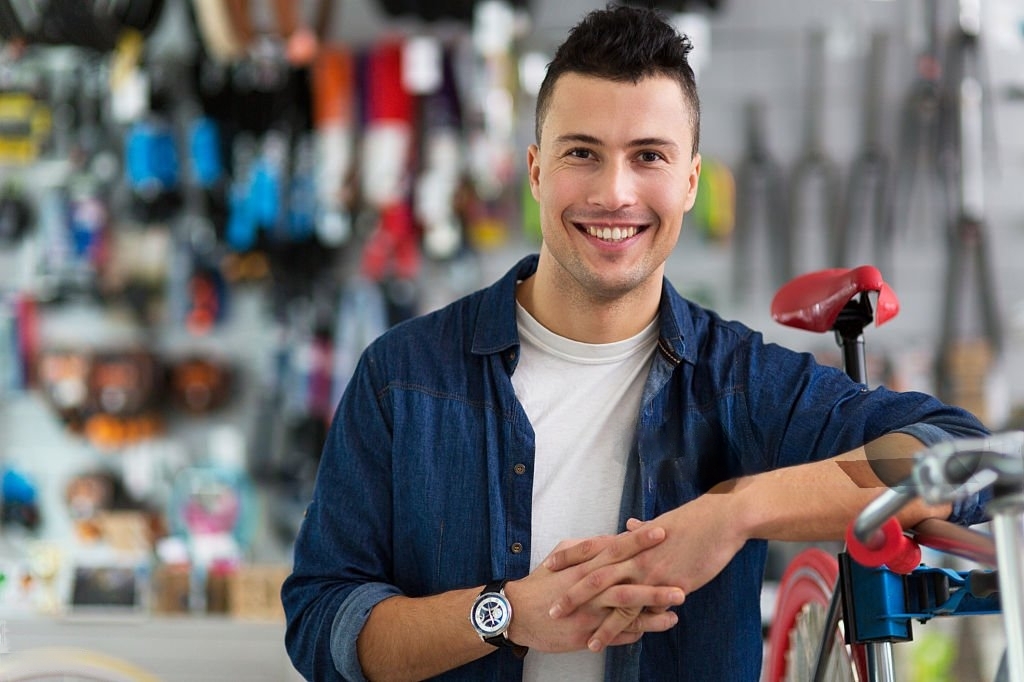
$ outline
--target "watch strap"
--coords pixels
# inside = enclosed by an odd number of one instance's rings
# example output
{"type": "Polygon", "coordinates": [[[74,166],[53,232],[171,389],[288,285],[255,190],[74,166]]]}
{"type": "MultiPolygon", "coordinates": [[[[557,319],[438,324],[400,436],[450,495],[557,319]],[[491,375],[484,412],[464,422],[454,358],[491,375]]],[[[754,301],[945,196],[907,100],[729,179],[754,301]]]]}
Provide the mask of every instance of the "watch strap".
{"type": "Polygon", "coordinates": [[[503,590],[509,579],[498,579],[488,582],[483,588],[480,593],[480,595],[491,593],[502,593],[503,590]]]}

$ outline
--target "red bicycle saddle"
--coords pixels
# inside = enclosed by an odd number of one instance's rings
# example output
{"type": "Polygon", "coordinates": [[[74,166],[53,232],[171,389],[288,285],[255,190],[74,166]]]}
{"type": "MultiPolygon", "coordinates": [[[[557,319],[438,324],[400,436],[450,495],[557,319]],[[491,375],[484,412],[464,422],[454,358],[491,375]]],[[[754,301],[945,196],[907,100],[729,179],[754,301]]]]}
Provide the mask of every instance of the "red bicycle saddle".
{"type": "Polygon", "coordinates": [[[899,312],[899,301],[894,291],[886,284],[877,268],[868,264],[852,268],[834,268],[811,272],[796,277],[779,288],[771,303],[771,313],[774,320],[788,326],[821,333],[831,330],[844,306],[856,295],[863,292],[878,292],[875,314],[875,325],[879,326],[894,317],[899,312]]]}

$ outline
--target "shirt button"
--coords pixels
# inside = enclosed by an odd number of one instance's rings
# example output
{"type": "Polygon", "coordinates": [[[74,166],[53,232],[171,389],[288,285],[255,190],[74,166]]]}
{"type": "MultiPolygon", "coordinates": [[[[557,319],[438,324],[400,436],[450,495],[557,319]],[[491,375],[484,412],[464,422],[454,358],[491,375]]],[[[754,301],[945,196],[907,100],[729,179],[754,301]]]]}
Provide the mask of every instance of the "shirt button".
{"type": "Polygon", "coordinates": [[[514,542],[510,547],[512,553],[517,554],[521,553],[523,551],[523,547],[522,543],[518,542],[514,542]]]}
{"type": "Polygon", "coordinates": [[[515,474],[520,475],[524,474],[526,471],[526,465],[521,463],[516,463],[513,468],[515,474]]]}

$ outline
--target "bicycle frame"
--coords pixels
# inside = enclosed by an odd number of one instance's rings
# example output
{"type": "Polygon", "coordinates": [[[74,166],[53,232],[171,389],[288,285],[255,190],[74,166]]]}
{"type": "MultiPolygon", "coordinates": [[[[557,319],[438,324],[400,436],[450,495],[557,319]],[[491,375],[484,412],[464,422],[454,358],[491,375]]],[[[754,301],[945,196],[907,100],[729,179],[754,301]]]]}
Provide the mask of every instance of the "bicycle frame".
{"type": "MultiPolygon", "coordinates": [[[[990,566],[998,563],[999,596],[979,571],[960,572],[920,565],[918,544],[910,543],[917,554],[909,560],[904,557],[900,573],[884,568],[860,566],[846,551],[838,556],[838,577],[827,606],[822,637],[806,642],[817,646],[813,670],[816,682],[825,682],[836,634],[842,620],[846,643],[853,646],[851,661],[859,676],[871,682],[893,682],[896,676],[892,644],[912,639],[912,620],[926,621],[935,617],[1002,613],[1007,637],[1007,661],[1013,680],[1024,680],[1024,605],[1020,586],[1024,584],[1024,486],[1019,475],[1014,485],[1002,485],[987,508],[992,517],[993,537],[940,520],[925,521],[912,531],[917,543],[990,566]]],[[[864,266],[852,269],[834,269],[805,274],[782,286],[772,303],[772,315],[779,323],[816,332],[833,331],[842,350],[846,373],[856,381],[867,384],[863,331],[872,321],[880,325],[898,312],[898,302],[875,268],[864,266]],[[873,308],[869,293],[877,293],[877,308],[873,308]]],[[[904,486],[884,493],[869,508],[868,518],[888,518],[919,494],[904,486]]],[[[942,489],[950,502],[954,493],[969,494],[994,483],[999,472],[990,461],[988,473],[959,481],[959,487],[933,488],[925,499],[935,504],[937,491],[942,489]]],[[[934,458],[953,448],[973,448],[972,453],[985,449],[978,442],[953,441],[939,444],[932,452],[934,458]]],[[[1006,438],[1023,438],[1016,450],[1018,459],[1024,446],[1024,433],[997,439],[983,439],[989,448],[1006,447],[1006,438]]],[[[781,675],[787,666],[778,662],[776,655],[770,656],[769,674],[781,675]]],[[[921,477],[929,472],[934,482],[942,479],[933,460],[930,469],[919,463],[921,477]]],[[[772,647],[780,646],[773,629],[772,647]]],[[[902,528],[895,533],[905,541],[902,528]]],[[[1024,468],[1019,461],[1009,468],[1024,468]]],[[[787,621],[784,628],[795,627],[787,621]]]]}

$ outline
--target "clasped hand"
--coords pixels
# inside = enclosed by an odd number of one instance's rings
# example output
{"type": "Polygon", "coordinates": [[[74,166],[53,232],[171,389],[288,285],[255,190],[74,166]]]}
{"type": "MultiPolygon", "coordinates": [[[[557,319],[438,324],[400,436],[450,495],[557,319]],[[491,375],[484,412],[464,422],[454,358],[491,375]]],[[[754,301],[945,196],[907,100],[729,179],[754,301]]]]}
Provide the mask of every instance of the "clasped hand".
{"type": "Polygon", "coordinates": [[[634,643],[646,632],[666,631],[677,623],[677,615],[667,609],[682,603],[685,595],[681,588],[670,586],[653,586],[626,582],[610,585],[595,585],[591,580],[603,578],[601,568],[618,563],[628,562],[665,539],[665,530],[654,526],[633,532],[628,531],[618,536],[601,536],[579,541],[562,541],[536,570],[521,580],[508,583],[504,589],[514,609],[514,617],[508,635],[511,640],[536,650],[551,652],[575,651],[585,647],[596,652],[607,646],[634,643]],[[556,605],[569,595],[574,604],[571,610],[561,610],[556,605]],[[585,592],[578,588],[587,585],[591,588],[585,592]]]}
{"type": "Polygon", "coordinates": [[[682,604],[686,594],[699,588],[718,574],[747,540],[706,496],[646,522],[631,519],[624,534],[561,543],[532,574],[505,589],[517,611],[509,637],[514,641],[546,651],[571,651],[585,647],[596,652],[608,646],[634,643],[646,632],[666,631],[675,625],[679,618],[669,608],[682,604]]]}

